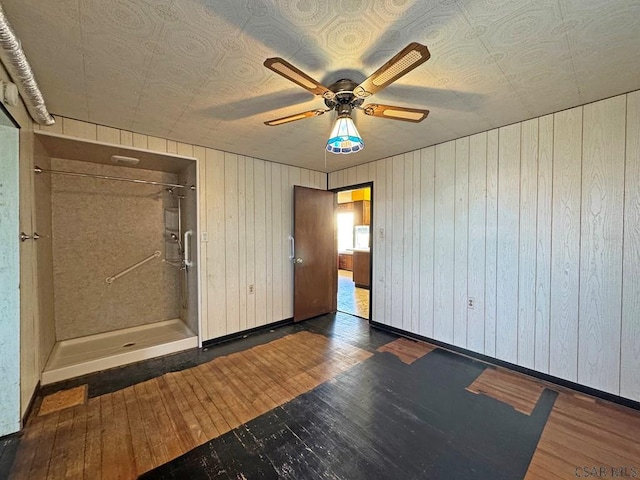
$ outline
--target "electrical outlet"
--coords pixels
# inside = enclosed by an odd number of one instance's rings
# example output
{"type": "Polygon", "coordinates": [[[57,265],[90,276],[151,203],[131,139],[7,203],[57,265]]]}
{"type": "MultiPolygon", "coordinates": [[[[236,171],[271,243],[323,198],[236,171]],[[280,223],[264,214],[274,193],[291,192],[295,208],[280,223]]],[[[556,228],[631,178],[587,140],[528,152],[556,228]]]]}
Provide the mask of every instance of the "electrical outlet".
{"type": "Polygon", "coordinates": [[[202,232],[201,237],[201,241],[204,243],[208,242],[208,232],[202,232]]]}
{"type": "Polygon", "coordinates": [[[253,284],[250,284],[249,287],[249,294],[254,294],[254,292],[255,288],[253,284]]]}
{"type": "Polygon", "coordinates": [[[468,309],[469,309],[473,310],[475,307],[475,302],[474,298],[470,297],[469,296],[467,303],[468,309]]]}

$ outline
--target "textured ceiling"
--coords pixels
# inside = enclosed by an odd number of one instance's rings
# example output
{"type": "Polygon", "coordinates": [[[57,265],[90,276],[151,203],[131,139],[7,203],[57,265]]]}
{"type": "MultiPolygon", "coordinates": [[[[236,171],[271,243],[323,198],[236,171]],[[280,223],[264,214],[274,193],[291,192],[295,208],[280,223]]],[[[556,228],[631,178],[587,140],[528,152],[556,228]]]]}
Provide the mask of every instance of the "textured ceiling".
{"type": "Polygon", "coordinates": [[[640,88],[640,1],[636,0],[384,0],[56,0],[2,0],[3,7],[27,54],[51,113],[306,168],[331,171],[389,156],[640,88]],[[324,106],[323,101],[262,66],[267,57],[280,56],[326,85],[344,77],[360,82],[411,41],[423,42],[432,51],[430,60],[373,97],[372,102],[431,109],[430,116],[419,125],[357,114],[354,119],[365,141],[365,150],[353,155],[326,155],[326,170],[324,147],[335,113],[274,127],[263,126],[264,121],[324,106]]]}

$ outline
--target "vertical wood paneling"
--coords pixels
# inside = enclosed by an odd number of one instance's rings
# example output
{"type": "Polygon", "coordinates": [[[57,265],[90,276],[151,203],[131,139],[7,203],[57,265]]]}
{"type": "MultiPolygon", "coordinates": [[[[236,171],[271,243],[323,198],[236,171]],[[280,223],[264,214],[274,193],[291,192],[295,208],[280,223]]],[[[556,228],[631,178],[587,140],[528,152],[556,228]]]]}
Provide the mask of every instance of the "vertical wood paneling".
{"type": "Polygon", "coordinates": [[[435,151],[435,146],[421,150],[420,187],[420,214],[421,218],[420,229],[419,263],[420,267],[420,298],[418,334],[433,338],[434,318],[434,246],[435,239],[434,232],[434,201],[435,151]]]}
{"type": "Polygon", "coordinates": [[[620,339],[622,283],[622,254],[626,100],[623,95],[584,106],[583,131],[582,192],[580,270],[579,348],[578,353],[578,382],[611,393],[620,394],[620,339]]]}
{"type": "Polygon", "coordinates": [[[480,353],[484,353],[484,331],[485,317],[484,313],[485,305],[484,301],[485,291],[485,268],[486,254],[485,250],[486,232],[486,189],[487,133],[481,133],[470,137],[469,154],[469,224],[468,281],[467,289],[469,298],[473,299],[474,307],[468,310],[467,327],[467,348],[480,353]]]}
{"type": "Polygon", "coordinates": [[[267,254],[266,244],[267,244],[266,224],[265,220],[266,214],[265,162],[260,160],[254,160],[254,167],[254,216],[255,256],[255,325],[259,326],[267,323],[266,311],[267,307],[267,278],[266,274],[267,254]]]}
{"type": "Polygon", "coordinates": [[[392,250],[391,279],[392,284],[391,297],[391,323],[394,327],[403,328],[404,305],[403,298],[405,289],[404,280],[404,240],[405,236],[404,207],[404,184],[405,180],[404,173],[405,166],[404,155],[394,157],[392,173],[393,188],[392,193],[392,237],[391,246],[392,250]]]}
{"type": "Polygon", "coordinates": [[[279,164],[273,164],[271,167],[271,194],[272,254],[272,289],[270,294],[273,298],[273,309],[272,318],[283,318],[283,305],[282,301],[281,288],[283,281],[283,273],[282,260],[279,254],[281,252],[283,232],[282,225],[282,204],[283,200],[282,189],[282,179],[283,173],[286,174],[286,167],[279,164]]]}
{"type": "Polygon", "coordinates": [[[521,123],[499,128],[498,189],[497,287],[498,294],[497,303],[496,334],[496,357],[512,363],[517,363],[518,337],[517,323],[518,317],[518,274],[519,216],[520,143],[521,123]]]}
{"type": "Polygon", "coordinates": [[[549,373],[549,343],[551,270],[552,206],[553,172],[553,140],[554,118],[552,114],[539,118],[538,157],[537,202],[537,232],[536,255],[536,301],[535,334],[535,359],[534,368],[544,373],[549,373]]]}
{"type": "Polygon", "coordinates": [[[640,332],[638,317],[640,310],[640,91],[627,94],[626,154],[625,177],[623,276],[621,365],[620,386],[620,395],[640,402],[640,332]]]}
{"type": "Polygon", "coordinates": [[[247,270],[252,267],[247,262],[247,243],[246,220],[246,157],[238,155],[237,160],[238,171],[237,177],[238,213],[238,282],[239,304],[239,330],[243,330],[247,328],[247,307],[248,293],[247,270]]]}
{"type": "Polygon", "coordinates": [[[469,202],[468,194],[469,182],[469,136],[456,140],[455,187],[455,211],[454,216],[455,220],[454,245],[454,290],[453,294],[454,300],[454,344],[461,347],[467,347],[467,309],[468,250],[469,202]]]}
{"type": "Polygon", "coordinates": [[[577,380],[578,334],[578,318],[580,227],[582,119],[582,106],[554,114],[554,133],[552,243],[551,292],[550,357],[549,374],[573,381],[577,380]]]}
{"type": "Polygon", "coordinates": [[[404,173],[403,200],[404,226],[402,232],[402,252],[404,264],[401,274],[403,278],[403,285],[401,294],[403,298],[402,307],[403,316],[402,323],[403,329],[412,331],[412,312],[413,262],[413,218],[415,207],[412,194],[414,174],[413,167],[413,153],[408,153],[404,155],[404,173]]]}
{"type": "MultiPolygon", "coordinates": [[[[198,264],[198,291],[200,314],[200,335],[201,339],[209,338],[208,327],[208,297],[206,294],[206,289],[208,274],[207,255],[207,242],[201,242],[198,254],[199,263],[198,264]]],[[[194,157],[198,159],[197,187],[198,203],[198,211],[199,229],[198,234],[202,239],[202,232],[207,232],[207,193],[206,182],[207,178],[206,173],[206,149],[203,147],[194,147],[194,157]]]]}
{"type": "Polygon", "coordinates": [[[412,261],[411,263],[412,271],[411,290],[412,288],[411,311],[411,331],[415,332],[419,331],[420,317],[420,253],[421,197],[421,176],[420,172],[421,166],[421,150],[412,151],[413,163],[412,169],[413,173],[413,182],[411,194],[411,199],[413,208],[412,225],[412,261]]]}
{"type": "Polygon", "coordinates": [[[224,191],[225,211],[224,226],[225,238],[224,251],[225,261],[226,325],[226,332],[231,334],[240,330],[240,313],[239,298],[240,294],[239,275],[239,231],[238,156],[230,153],[224,153],[224,191]]]}
{"type": "Polygon", "coordinates": [[[369,170],[369,164],[364,164],[356,167],[356,183],[359,184],[365,183],[369,181],[370,181],[369,170]]]}
{"type": "Polygon", "coordinates": [[[386,324],[393,325],[392,285],[393,285],[392,269],[393,259],[393,249],[394,229],[393,220],[394,216],[393,205],[394,178],[393,174],[394,156],[385,163],[386,193],[386,214],[385,212],[386,222],[384,234],[386,246],[385,267],[385,287],[384,291],[385,299],[385,314],[384,319],[386,324]]]}
{"type": "Polygon", "coordinates": [[[293,274],[294,276],[293,263],[289,259],[289,235],[293,235],[293,185],[300,185],[300,169],[295,167],[287,167],[287,173],[283,172],[282,181],[282,210],[283,232],[281,239],[281,260],[283,267],[283,281],[282,285],[283,307],[283,318],[289,318],[293,317],[293,274]]]}
{"type": "Polygon", "coordinates": [[[192,145],[178,142],[177,145],[177,153],[180,155],[192,157],[193,155],[193,147],[192,145]]]}
{"type": "Polygon", "coordinates": [[[517,360],[519,365],[529,368],[534,368],[535,345],[536,269],[537,177],[538,161],[538,118],[521,123],[521,134],[520,177],[519,247],[518,314],[518,324],[517,360]]]}
{"type": "Polygon", "coordinates": [[[116,144],[120,144],[120,130],[100,125],[97,125],[97,141],[108,143],[116,144]]]}
{"type": "Polygon", "coordinates": [[[61,119],[62,129],[62,134],[77,137],[89,140],[97,140],[97,125],[90,123],[62,117],[61,119]]]}
{"type": "Polygon", "coordinates": [[[373,281],[375,285],[371,299],[373,303],[372,316],[371,320],[381,323],[387,323],[385,315],[385,287],[386,283],[385,268],[385,259],[387,258],[386,245],[386,205],[388,201],[386,186],[386,160],[375,161],[376,174],[373,195],[374,230],[371,231],[373,248],[373,281]]]}
{"type": "Polygon", "coordinates": [[[225,187],[225,176],[224,153],[210,149],[206,149],[207,200],[208,256],[207,261],[208,281],[205,285],[209,310],[207,314],[208,333],[211,339],[226,334],[226,297],[225,286],[226,268],[225,245],[225,203],[224,199],[225,187]]]}
{"type": "Polygon", "coordinates": [[[266,323],[270,322],[273,317],[274,319],[273,310],[273,230],[272,217],[272,168],[274,164],[270,162],[265,162],[265,175],[264,179],[265,189],[265,208],[266,242],[265,242],[266,256],[266,323]]]}
{"type": "Polygon", "coordinates": [[[434,338],[449,343],[453,343],[453,321],[454,281],[454,244],[455,240],[454,227],[455,199],[455,142],[448,142],[436,146],[435,153],[435,251],[434,296],[434,338]]]}
{"type": "MultiPolygon", "coordinates": [[[[156,151],[166,153],[167,151],[167,140],[162,138],[150,136],[148,138],[148,149],[156,151]]],[[[195,147],[198,148],[203,148],[201,147],[195,147]]]]}
{"type": "Polygon", "coordinates": [[[496,350],[497,306],[497,260],[498,192],[498,166],[499,144],[499,131],[495,129],[488,132],[487,137],[487,193],[486,216],[486,246],[485,275],[486,280],[485,289],[485,354],[495,356],[496,350]]]}
{"type": "Polygon", "coordinates": [[[147,135],[145,135],[137,133],[133,133],[133,146],[137,148],[149,149],[148,148],[148,139],[147,135]]]}
{"type": "MultiPolygon", "coordinates": [[[[120,144],[126,146],[133,146],[133,133],[129,131],[121,130],[120,133],[120,144]]],[[[176,153],[174,152],[170,152],[167,148],[167,152],[172,153],[176,153]]]]}
{"type": "Polygon", "coordinates": [[[357,176],[357,167],[352,167],[348,169],[347,170],[347,185],[352,186],[350,185],[355,185],[358,183],[357,176]]]}

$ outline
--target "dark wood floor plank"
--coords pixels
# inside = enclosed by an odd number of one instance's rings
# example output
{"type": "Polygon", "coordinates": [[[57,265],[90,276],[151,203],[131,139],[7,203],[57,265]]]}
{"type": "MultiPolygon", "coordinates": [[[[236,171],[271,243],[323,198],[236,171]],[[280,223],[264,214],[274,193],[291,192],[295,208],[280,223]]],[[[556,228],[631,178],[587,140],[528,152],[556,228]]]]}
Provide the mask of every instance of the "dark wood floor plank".
{"type": "Polygon", "coordinates": [[[56,429],[55,437],[51,455],[51,460],[46,477],[48,479],[60,479],[65,477],[66,465],[65,463],[57,461],[57,459],[68,457],[71,443],[71,435],[73,424],[73,419],[74,413],[72,408],[61,410],[56,429]]]}

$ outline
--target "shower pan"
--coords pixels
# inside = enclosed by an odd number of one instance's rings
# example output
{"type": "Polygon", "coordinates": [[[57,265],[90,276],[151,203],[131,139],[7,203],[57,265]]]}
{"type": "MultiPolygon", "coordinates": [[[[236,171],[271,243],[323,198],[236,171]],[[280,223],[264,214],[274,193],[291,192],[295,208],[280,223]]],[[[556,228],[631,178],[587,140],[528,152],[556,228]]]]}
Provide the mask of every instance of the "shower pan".
{"type": "Polygon", "coordinates": [[[83,375],[200,346],[199,331],[197,253],[194,242],[197,230],[197,159],[115,146],[39,132],[36,136],[37,162],[42,167],[35,170],[38,211],[46,213],[38,221],[48,222],[50,234],[39,240],[39,250],[44,251],[39,275],[41,314],[49,319],[43,353],[46,363],[42,365],[41,384],[45,385],[83,375]],[[113,155],[141,159],[138,163],[113,162],[113,155]],[[81,151],[82,159],[72,157],[81,151]],[[48,148],[57,155],[48,155],[48,148]]]}

